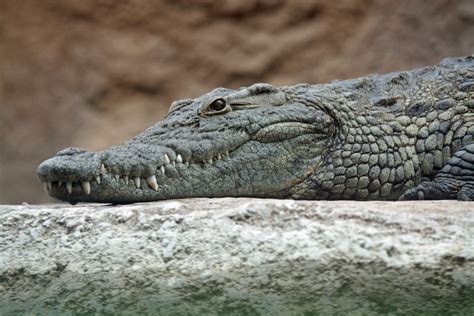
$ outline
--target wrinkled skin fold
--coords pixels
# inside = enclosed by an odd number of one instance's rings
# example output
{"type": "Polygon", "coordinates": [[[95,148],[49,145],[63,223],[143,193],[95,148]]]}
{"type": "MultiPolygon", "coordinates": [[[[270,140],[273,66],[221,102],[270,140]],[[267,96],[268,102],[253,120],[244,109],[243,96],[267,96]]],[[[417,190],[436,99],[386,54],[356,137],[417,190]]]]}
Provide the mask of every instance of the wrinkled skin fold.
{"type": "Polygon", "coordinates": [[[335,82],[329,84],[277,87],[267,84],[258,84],[236,90],[219,88],[197,98],[173,102],[165,119],[121,145],[98,152],[88,152],[78,148],[67,148],[39,165],[36,171],[46,190],[52,197],[72,203],[89,202],[128,203],[187,197],[210,197],[241,196],[305,199],[347,199],[370,200],[423,199],[449,199],[472,200],[474,196],[474,57],[445,59],[440,65],[416,70],[335,82]]]}

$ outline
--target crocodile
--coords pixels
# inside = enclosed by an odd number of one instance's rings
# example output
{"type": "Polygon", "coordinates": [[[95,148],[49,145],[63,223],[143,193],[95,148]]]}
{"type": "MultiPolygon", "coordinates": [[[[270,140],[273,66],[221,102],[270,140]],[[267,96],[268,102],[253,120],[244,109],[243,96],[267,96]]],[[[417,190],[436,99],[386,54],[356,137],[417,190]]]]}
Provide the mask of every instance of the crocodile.
{"type": "Polygon", "coordinates": [[[474,200],[474,55],[463,57],[447,58],[435,66],[380,75],[375,74],[360,78],[315,85],[305,84],[278,87],[270,84],[259,83],[238,89],[218,88],[200,97],[173,102],[164,119],[121,145],[95,152],[73,147],[62,150],[38,166],[37,175],[50,196],[74,204],[78,202],[103,202],[117,204],[192,197],[258,197],[262,198],[384,200],[454,199],[467,201],[474,200]]]}

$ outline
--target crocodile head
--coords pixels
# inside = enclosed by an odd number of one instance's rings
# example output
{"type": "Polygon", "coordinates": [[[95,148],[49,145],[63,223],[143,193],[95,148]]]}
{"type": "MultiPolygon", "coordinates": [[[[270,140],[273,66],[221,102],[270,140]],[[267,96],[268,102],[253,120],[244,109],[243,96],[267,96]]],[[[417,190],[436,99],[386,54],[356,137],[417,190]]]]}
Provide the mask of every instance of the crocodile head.
{"type": "Polygon", "coordinates": [[[226,196],[289,197],[291,188],[316,171],[321,161],[322,153],[326,150],[334,132],[333,118],[315,105],[301,102],[298,96],[305,89],[305,85],[279,88],[266,84],[256,84],[250,87],[237,90],[219,88],[198,98],[173,102],[165,119],[121,145],[98,152],[88,152],[78,148],[67,148],[39,165],[37,169],[38,176],[47,191],[52,197],[72,203],[83,202],[100,202],[125,203],[187,197],[221,197],[226,196]]]}

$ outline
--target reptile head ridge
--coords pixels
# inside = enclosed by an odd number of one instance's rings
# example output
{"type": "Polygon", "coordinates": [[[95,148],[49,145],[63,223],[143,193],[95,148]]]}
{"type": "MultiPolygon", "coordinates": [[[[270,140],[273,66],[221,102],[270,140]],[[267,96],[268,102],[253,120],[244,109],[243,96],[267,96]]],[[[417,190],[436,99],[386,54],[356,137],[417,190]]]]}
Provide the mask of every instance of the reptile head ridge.
{"type": "Polygon", "coordinates": [[[284,197],[289,195],[289,190],[314,171],[321,154],[327,146],[333,123],[332,118],[317,107],[298,102],[298,89],[304,89],[305,85],[285,89],[266,84],[255,85],[237,90],[219,88],[198,98],[173,102],[165,119],[121,145],[98,152],[88,152],[78,148],[68,148],[40,164],[37,169],[38,176],[48,194],[57,199],[72,203],[89,202],[127,203],[175,198],[194,197],[249,196],[284,197]]]}

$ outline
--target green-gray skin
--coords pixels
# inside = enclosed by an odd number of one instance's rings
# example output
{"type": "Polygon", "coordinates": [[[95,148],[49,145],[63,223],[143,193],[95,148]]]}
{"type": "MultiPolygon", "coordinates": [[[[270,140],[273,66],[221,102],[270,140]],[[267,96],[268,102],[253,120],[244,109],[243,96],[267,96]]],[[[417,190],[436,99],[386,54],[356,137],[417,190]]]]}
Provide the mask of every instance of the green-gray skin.
{"type": "Polygon", "coordinates": [[[267,84],[258,84],[237,90],[218,88],[198,98],[173,102],[166,118],[122,145],[97,152],[89,152],[76,148],[68,148],[42,163],[36,171],[50,196],[72,203],[83,202],[126,203],[188,197],[260,197],[273,198],[383,200],[444,199],[474,200],[474,55],[468,57],[446,59],[438,66],[317,85],[300,84],[295,86],[277,87],[267,84]]]}

